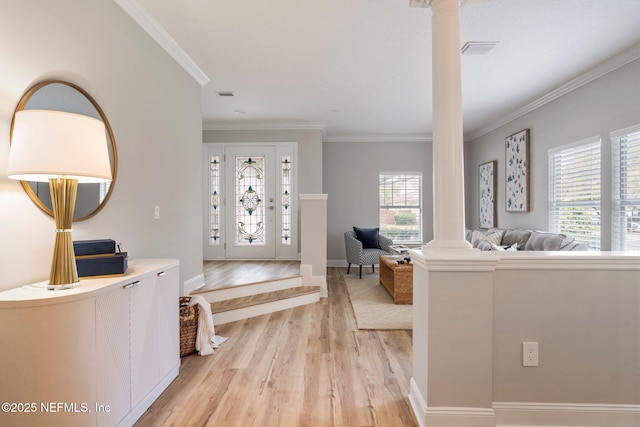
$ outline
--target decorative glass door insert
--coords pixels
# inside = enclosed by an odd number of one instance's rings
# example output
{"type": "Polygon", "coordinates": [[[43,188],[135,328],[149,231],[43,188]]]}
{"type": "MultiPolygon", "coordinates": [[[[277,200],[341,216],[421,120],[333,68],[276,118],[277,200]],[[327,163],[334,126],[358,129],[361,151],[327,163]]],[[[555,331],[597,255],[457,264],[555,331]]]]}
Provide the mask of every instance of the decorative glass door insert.
{"type": "Polygon", "coordinates": [[[265,156],[257,156],[251,157],[239,156],[235,157],[236,193],[235,211],[236,223],[235,244],[240,245],[248,245],[263,246],[265,242],[265,229],[266,213],[265,203],[266,199],[265,188],[265,156]]]}
{"type": "Polygon", "coordinates": [[[225,236],[225,258],[232,259],[265,259],[275,258],[276,252],[276,227],[275,204],[276,184],[278,177],[275,160],[275,146],[245,146],[231,147],[227,146],[225,150],[226,178],[226,226],[223,232],[225,236]]]}

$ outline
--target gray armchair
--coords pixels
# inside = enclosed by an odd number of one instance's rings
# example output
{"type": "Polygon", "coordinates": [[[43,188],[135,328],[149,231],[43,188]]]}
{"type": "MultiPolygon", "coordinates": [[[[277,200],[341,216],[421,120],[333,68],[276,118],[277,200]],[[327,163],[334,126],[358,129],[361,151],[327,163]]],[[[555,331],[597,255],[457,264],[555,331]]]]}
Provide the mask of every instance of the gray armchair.
{"type": "Polygon", "coordinates": [[[372,265],[372,271],[375,272],[375,264],[379,262],[379,256],[390,255],[394,255],[394,252],[389,248],[393,243],[391,239],[385,236],[381,235],[378,236],[378,242],[381,249],[373,248],[363,248],[362,242],[357,239],[355,231],[348,231],[344,233],[348,266],[347,274],[349,275],[351,263],[356,264],[360,266],[359,273],[359,277],[362,278],[362,265],[372,265]]]}

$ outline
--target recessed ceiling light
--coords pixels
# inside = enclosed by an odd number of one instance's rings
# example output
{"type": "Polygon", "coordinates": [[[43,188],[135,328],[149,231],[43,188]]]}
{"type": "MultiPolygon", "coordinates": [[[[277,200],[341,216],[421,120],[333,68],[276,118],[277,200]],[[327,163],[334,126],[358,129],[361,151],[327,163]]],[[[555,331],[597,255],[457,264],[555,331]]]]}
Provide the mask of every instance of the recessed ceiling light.
{"type": "Polygon", "coordinates": [[[476,55],[485,54],[492,50],[498,43],[497,41],[469,41],[464,44],[461,49],[461,53],[464,55],[476,55]]]}
{"type": "Polygon", "coordinates": [[[235,92],[231,91],[221,91],[219,92],[215,92],[221,97],[231,97],[235,96],[235,92]]]}
{"type": "Polygon", "coordinates": [[[245,114],[246,111],[241,109],[237,109],[233,111],[233,113],[238,114],[245,114]]]}

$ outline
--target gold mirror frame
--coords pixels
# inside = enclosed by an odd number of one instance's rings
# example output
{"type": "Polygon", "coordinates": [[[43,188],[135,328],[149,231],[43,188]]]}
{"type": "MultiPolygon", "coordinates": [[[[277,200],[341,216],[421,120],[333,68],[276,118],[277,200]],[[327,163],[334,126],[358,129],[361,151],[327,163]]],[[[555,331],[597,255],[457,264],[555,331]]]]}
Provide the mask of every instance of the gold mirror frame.
{"type": "MultiPolygon", "coordinates": [[[[74,218],[73,222],[86,220],[94,216],[102,210],[111,196],[116,181],[117,169],[117,153],[115,139],[110,125],[108,119],[99,105],[90,94],[76,84],[61,80],[47,80],[36,84],[27,90],[17,105],[12,119],[10,131],[10,139],[12,138],[15,113],[24,109],[34,94],[44,87],[49,85],[56,84],[64,85],[76,90],[88,100],[96,110],[104,124],[109,138],[109,152],[111,163],[112,180],[104,198],[92,212],[82,217],[74,218]]],[[[53,217],[53,212],[38,196],[33,190],[28,181],[20,181],[24,190],[35,205],[48,215],[53,217]]]]}

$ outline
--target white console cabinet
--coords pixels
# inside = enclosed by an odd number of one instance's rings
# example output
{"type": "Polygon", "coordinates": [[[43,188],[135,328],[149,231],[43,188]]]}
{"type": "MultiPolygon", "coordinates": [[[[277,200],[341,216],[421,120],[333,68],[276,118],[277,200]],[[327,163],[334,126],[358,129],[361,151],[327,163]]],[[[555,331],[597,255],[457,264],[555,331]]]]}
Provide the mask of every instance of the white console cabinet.
{"type": "Polygon", "coordinates": [[[48,291],[44,282],[0,292],[0,403],[7,402],[0,413],[0,425],[25,426],[131,426],[179,373],[179,289],[178,262],[174,260],[150,259],[130,261],[126,276],[83,280],[79,286],[71,290],[48,291]]]}

